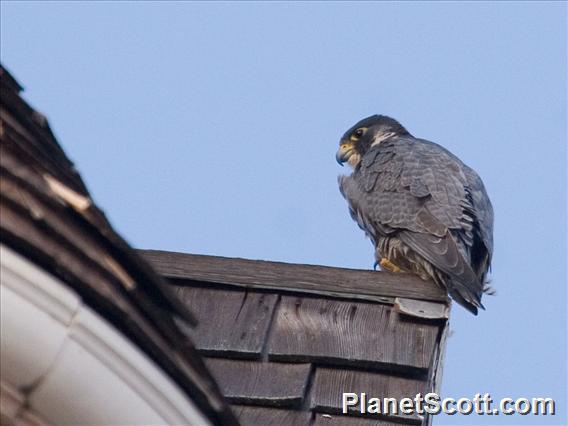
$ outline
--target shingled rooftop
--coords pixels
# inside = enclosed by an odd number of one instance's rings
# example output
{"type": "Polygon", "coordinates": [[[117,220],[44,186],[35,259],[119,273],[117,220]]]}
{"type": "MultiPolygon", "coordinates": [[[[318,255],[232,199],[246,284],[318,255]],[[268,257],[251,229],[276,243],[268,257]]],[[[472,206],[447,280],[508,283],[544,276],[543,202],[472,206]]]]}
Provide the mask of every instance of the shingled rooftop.
{"type": "Polygon", "coordinates": [[[29,106],[20,94],[23,87],[0,65],[0,170],[1,174],[0,231],[2,307],[0,412],[3,425],[120,424],[194,424],[233,425],[236,420],[200,356],[183,330],[195,323],[194,317],[159,275],[115,231],[91,198],[81,177],[55,138],[44,116],[29,106]]]}
{"type": "Polygon", "coordinates": [[[195,343],[242,425],[360,425],[431,424],[432,416],[403,415],[393,416],[363,415],[356,406],[346,415],[342,414],[342,392],[365,393],[369,396],[402,398],[439,390],[445,341],[448,328],[449,301],[436,285],[406,274],[401,274],[217,257],[148,250],[139,251],[173,287],[187,308],[197,316],[200,325],[191,333],[195,343]]]}
{"type": "Polygon", "coordinates": [[[115,231],[92,199],[80,176],[56,140],[44,116],[30,107],[20,94],[22,88],[4,68],[0,67],[2,101],[0,118],[2,190],[1,196],[2,304],[2,387],[0,410],[3,424],[96,424],[131,424],[152,423],[146,412],[163,420],[160,424],[184,424],[243,425],[431,425],[432,416],[402,415],[362,415],[355,406],[346,414],[341,413],[342,392],[365,393],[370,397],[413,398],[416,394],[439,390],[450,303],[444,292],[433,283],[423,281],[411,275],[216,257],[149,250],[133,250],[115,231]],[[88,354],[109,380],[93,377],[92,369],[73,370],[88,354]],[[18,309],[26,305],[34,315],[44,315],[41,323],[18,309]],[[52,351],[37,350],[41,344],[48,344],[52,351]],[[131,393],[130,405],[125,403],[127,392],[131,393]]]}

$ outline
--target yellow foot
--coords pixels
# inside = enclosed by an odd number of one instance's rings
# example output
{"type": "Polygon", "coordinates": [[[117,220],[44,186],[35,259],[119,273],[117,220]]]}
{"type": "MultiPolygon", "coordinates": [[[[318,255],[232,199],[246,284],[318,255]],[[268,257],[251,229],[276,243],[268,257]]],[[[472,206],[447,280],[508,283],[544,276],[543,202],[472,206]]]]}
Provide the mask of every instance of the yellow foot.
{"type": "Polygon", "coordinates": [[[380,262],[380,265],[383,270],[385,270],[396,273],[398,272],[402,272],[402,270],[401,269],[386,258],[382,258],[380,262]]]}

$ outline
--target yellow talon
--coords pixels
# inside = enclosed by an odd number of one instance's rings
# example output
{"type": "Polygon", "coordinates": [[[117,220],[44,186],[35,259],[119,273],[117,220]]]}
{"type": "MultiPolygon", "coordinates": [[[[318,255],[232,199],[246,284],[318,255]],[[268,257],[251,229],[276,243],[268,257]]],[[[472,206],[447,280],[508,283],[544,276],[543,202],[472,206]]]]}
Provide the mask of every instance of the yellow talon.
{"type": "Polygon", "coordinates": [[[379,264],[383,270],[386,270],[394,273],[401,272],[403,271],[397,266],[389,260],[386,258],[382,258],[379,264]]]}

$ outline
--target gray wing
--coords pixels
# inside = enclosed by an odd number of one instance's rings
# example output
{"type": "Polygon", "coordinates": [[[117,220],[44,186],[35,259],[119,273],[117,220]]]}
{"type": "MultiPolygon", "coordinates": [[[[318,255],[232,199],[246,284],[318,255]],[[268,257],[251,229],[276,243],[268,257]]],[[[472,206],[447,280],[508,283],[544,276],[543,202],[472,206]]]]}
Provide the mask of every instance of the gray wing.
{"type": "Polygon", "coordinates": [[[433,143],[415,139],[408,141],[400,139],[371,149],[364,157],[358,170],[350,177],[342,177],[340,184],[341,190],[350,205],[351,213],[362,228],[375,240],[378,235],[394,234],[433,265],[451,278],[448,289],[459,293],[457,298],[463,298],[475,306],[480,306],[482,283],[470,264],[470,252],[476,241],[476,210],[473,199],[477,192],[469,190],[469,177],[462,162],[443,148],[433,143]]]}
{"type": "Polygon", "coordinates": [[[475,171],[464,165],[469,187],[471,188],[471,192],[473,204],[479,224],[480,236],[488,252],[488,261],[490,263],[493,252],[493,229],[494,215],[493,208],[482,181],[475,171]]]}

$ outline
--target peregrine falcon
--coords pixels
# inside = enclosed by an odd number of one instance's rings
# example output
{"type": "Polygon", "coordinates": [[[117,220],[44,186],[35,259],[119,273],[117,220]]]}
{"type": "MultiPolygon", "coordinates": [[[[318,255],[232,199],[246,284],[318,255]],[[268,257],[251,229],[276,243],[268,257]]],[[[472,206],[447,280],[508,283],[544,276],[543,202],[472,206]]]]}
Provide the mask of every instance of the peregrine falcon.
{"type": "Polygon", "coordinates": [[[493,248],[493,209],[483,184],[478,174],[446,149],[432,142],[414,137],[395,119],[381,115],[373,115],[358,122],[342,136],[336,158],[341,165],[346,162],[354,169],[351,175],[339,177],[340,191],[348,203],[351,216],[371,240],[375,248],[375,259],[384,271],[413,273],[425,280],[431,279],[447,291],[454,300],[476,315],[481,305],[482,294],[486,288],[486,276],[490,266],[493,248]]]}

